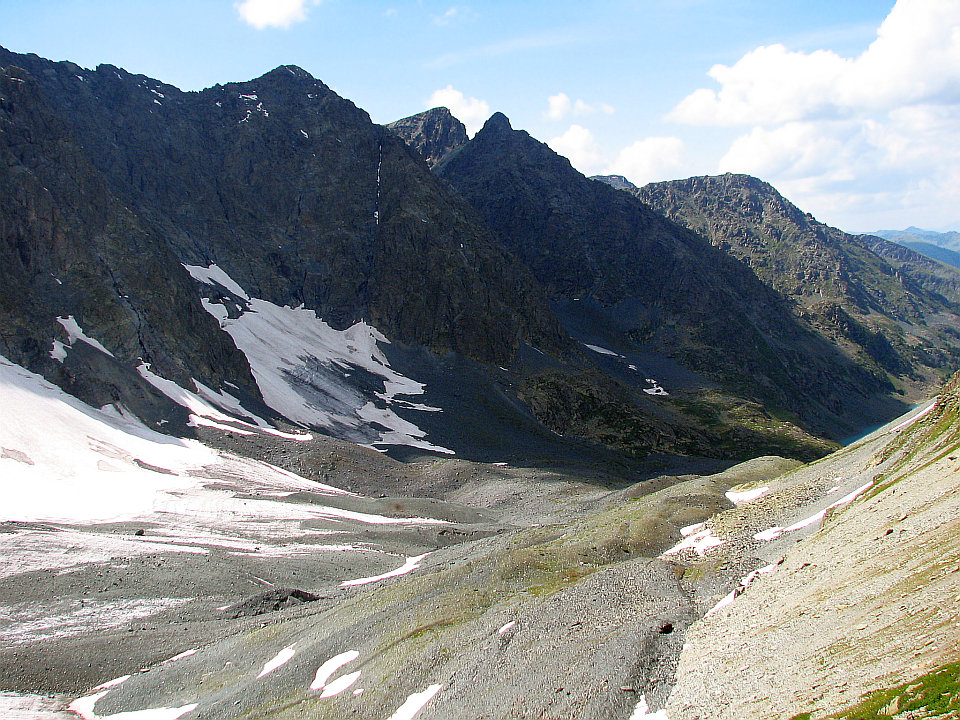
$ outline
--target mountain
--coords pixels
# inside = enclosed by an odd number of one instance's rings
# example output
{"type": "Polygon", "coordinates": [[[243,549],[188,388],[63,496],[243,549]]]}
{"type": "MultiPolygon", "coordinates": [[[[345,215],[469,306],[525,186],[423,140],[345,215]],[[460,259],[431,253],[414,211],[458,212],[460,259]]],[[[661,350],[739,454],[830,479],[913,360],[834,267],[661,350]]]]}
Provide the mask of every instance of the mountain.
{"type": "Polygon", "coordinates": [[[508,368],[518,353],[540,351],[562,365],[573,348],[531,273],[475,218],[474,210],[437,180],[398,138],[299,68],[281,67],[258,79],[189,93],[105,64],[96,71],[0,50],[4,70],[0,146],[3,157],[1,349],[10,359],[46,376],[95,405],[117,404],[153,424],[183,431],[216,411],[256,424],[290,423],[390,449],[456,447],[467,454],[595,454],[578,441],[565,442],[540,424],[511,391],[508,368]],[[205,417],[191,409],[201,395],[209,407],[205,417]],[[444,437],[426,442],[427,426],[444,437]],[[477,423],[477,407],[491,413],[477,423]]]}
{"type": "Polygon", "coordinates": [[[894,241],[897,245],[908,248],[920,254],[956,268],[960,269],[960,252],[955,251],[939,245],[928,242],[916,241],[902,239],[894,241]]]}
{"type": "Polygon", "coordinates": [[[636,198],[580,175],[566,160],[522,131],[514,130],[505,116],[496,113],[476,136],[437,165],[436,172],[467,198],[505,245],[523,261],[542,284],[566,328],[578,339],[629,358],[636,352],[642,377],[656,378],[672,361],[687,370],[686,380],[674,380],[662,405],[702,418],[736,417],[740,406],[743,425],[763,422],[742,403],[745,398],[779,410],[781,420],[796,418],[799,424],[829,433],[893,411],[888,382],[877,373],[854,364],[793,316],[787,303],[738,260],[712,246],[700,236],[667,219],[636,198]],[[723,388],[707,392],[704,378],[723,388]]]}
{"type": "MultiPolygon", "coordinates": [[[[98,407],[114,403],[157,427],[189,434],[214,423],[232,444],[245,442],[224,415],[259,428],[288,424],[394,452],[454,452],[474,458],[563,458],[627,472],[634,459],[654,453],[739,457],[773,451],[813,458],[831,448],[815,435],[838,425],[831,420],[804,431],[788,417],[770,417],[761,402],[790,407],[773,378],[746,403],[703,409],[657,400],[666,378],[701,389],[710,382],[668,362],[640,363],[576,344],[561,325],[541,279],[445,180],[436,178],[402,140],[298,67],[282,66],[257,79],[189,93],[106,64],[94,71],[0,50],[8,78],[3,105],[10,201],[3,206],[5,263],[2,350],[11,360],[42,374],[98,407]],[[47,198],[53,231],[36,222],[28,192],[47,198]]],[[[740,365],[713,341],[726,334],[717,325],[697,341],[703,359],[693,369],[740,365]]],[[[446,143],[463,138],[450,114],[437,111],[421,127],[447,126],[446,143]]],[[[648,330],[671,336],[677,331],[653,313],[644,320],[648,330]]],[[[836,438],[873,417],[841,419],[836,438]]],[[[787,384],[789,394],[806,404],[811,394],[787,384]]],[[[699,320],[684,329],[700,333],[699,320]]],[[[602,337],[587,344],[606,348],[602,337]]]]}
{"type": "Polygon", "coordinates": [[[808,319],[821,335],[842,346],[849,357],[866,368],[883,372],[911,397],[921,397],[931,383],[960,363],[960,344],[955,330],[960,326],[960,273],[913,252],[870,236],[853,236],[819,222],[793,205],[768,184],[750,176],[729,174],[650,184],[637,191],[637,196],[664,214],[708,238],[712,244],[747,264],[766,284],[791,301],[797,315],[808,319]]]}
{"type": "Polygon", "coordinates": [[[950,231],[942,233],[923,229],[912,226],[904,230],[879,230],[868,234],[903,244],[914,242],[920,242],[935,245],[944,248],[955,250],[960,250],[960,232],[950,231]]]}
{"type": "Polygon", "coordinates": [[[421,155],[431,168],[437,165],[449,154],[466,143],[469,139],[464,125],[452,115],[446,107],[439,107],[387,124],[387,128],[396,134],[421,155]]]}
{"type": "Polygon", "coordinates": [[[600,176],[592,176],[590,179],[604,183],[615,189],[622,190],[632,191],[637,189],[637,187],[623,176],[621,175],[602,175],[600,176]]]}

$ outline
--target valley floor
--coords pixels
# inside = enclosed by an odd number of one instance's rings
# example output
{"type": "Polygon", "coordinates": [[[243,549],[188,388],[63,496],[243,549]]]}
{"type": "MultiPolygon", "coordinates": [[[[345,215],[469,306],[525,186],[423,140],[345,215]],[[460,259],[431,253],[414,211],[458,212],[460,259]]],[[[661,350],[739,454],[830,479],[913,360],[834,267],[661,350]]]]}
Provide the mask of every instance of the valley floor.
{"type": "Polygon", "coordinates": [[[5,428],[3,468],[29,482],[3,512],[0,534],[4,581],[0,590],[0,718],[292,718],[299,717],[434,718],[769,718],[847,707],[870,688],[891,686],[957,656],[955,603],[959,509],[953,471],[960,467],[949,449],[929,458],[926,446],[904,460],[909,434],[943,418],[926,408],[811,466],[777,458],[761,458],[718,472],[697,464],[631,484],[603,482],[581,471],[484,465],[441,456],[400,464],[372,450],[326,439],[276,442],[271,459],[312,478],[201,445],[171,441],[88,409],[45,386],[31,389],[53,414],[45,419],[49,442],[5,428]],[[85,460],[101,494],[93,502],[61,475],[61,485],[43,488],[31,473],[65,452],[85,460]]]}

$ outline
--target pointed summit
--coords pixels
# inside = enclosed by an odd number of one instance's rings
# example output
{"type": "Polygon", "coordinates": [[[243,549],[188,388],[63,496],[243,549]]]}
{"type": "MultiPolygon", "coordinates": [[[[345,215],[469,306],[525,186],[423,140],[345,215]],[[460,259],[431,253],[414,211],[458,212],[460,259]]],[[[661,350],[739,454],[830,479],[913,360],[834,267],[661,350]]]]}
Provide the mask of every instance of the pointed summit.
{"type": "Polygon", "coordinates": [[[496,112],[487,120],[482,129],[481,132],[509,132],[513,130],[509,120],[502,112],[496,112]]]}
{"type": "Polygon", "coordinates": [[[437,107],[391,123],[385,126],[397,135],[422,156],[431,168],[435,167],[451,153],[468,142],[468,138],[465,126],[445,107],[437,107]]]}

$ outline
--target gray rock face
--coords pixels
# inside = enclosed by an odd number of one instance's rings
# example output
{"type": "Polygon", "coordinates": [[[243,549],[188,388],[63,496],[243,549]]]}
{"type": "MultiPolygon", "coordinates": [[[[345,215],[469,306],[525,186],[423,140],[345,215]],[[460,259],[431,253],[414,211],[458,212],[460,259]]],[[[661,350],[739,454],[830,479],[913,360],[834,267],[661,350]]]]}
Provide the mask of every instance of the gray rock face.
{"type": "Polygon", "coordinates": [[[637,189],[637,187],[623,176],[621,175],[599,175],[597,176],[592,176],[590,179],[604,183],[615,189],[622,190],[632,191],[637,189]]]}
{"type": "Polygon", "coordinates": [[[183,382],[192,376],[214,387],[229,377],[239,390],[255,399],[260,396],[244,358],[200,305],[194,284],[157,231],[124,206],[87,157],[72,132],[45,101],[33,76],[19,68],[9,68],[0,75],[0,206],[3,232],[0,242],[0,315],[3,326],[0,349],[10,360],[44,372],[67,389],[97,405],[120,401],[146,418],[156,420],[172,406],[132,370],[140,362],[150,363],[166,376],[183,382]],[[62,364],[51,356],[54,341],[70,344],[70,337],[57,317],[72,321],[111,349],[111,357],[78,340],[62,364]]]}
{"type": "Polygon", "coordinates": [[[386,127],[398,135],[410,147],[420,154],[431,168],[442,162],[445,157],[469,141],[465,126],[444,107],[438,107],[388,124],[386,127]]]}

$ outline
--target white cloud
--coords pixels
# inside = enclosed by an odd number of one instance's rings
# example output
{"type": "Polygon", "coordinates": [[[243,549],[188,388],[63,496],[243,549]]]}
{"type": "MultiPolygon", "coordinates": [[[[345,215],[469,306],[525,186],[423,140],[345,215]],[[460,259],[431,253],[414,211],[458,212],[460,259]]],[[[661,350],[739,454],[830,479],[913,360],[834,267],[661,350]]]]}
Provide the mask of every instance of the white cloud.
{"type": "Polygon", "coordinates": [[[720,162],[718,170],[753,174],[768,180],[805,210],[810,210],[828,222],[852,230],[866,230],[923,223],[934,226],[956,225],[960,216],[960,106],[920,105],[901,108],[869,118],[843,120],[792,122],[773,128],[756,128],[736,139],[720,162]]]}
{"type": "Polygon", "coordinates": [[[955,0],[899,0],[878,30],[876,40],[857,58],[845,58],[829,50],[819,50],[811,53],[790,51],[782,45],[761,46],[748,53],[732,66],[716,65],[708,73],[720,86],[718,90],[704,88],[696,90],[677,105],[668,117],[683,123],[711,125],[772,125],[796,120],[854,116],[873,111],[887,111],[906,104],[960,102],[960,4],[955,0]]]}
{"type": "Polygon", "coordinates": [[[473,135],[478,131],[491,114],[489,105],[486,101],[472,97],[468,98],[461,92],[449,85],[445,88],[435,91],[427,102],[427,108],[444,106],[466,126],[468,134],[473,135]]]}
{"type": "Polygon", "coordinates": [[[615,112],[614,107],[606,103],[601,103],[597,105],[591,105],[580,99],[573,101],[564,92],[548,97],[548,108],[545,114],[547,118],[554,120],[561,120],[571,113],[577,116],[587,115],[599,112],[606,114],[611,114],[615,112]]]}
{"type": "Polygon", "coordinates": [[[308,6],[319,4],[320,0],[242,0],[242,2],[238,0],[234,5],[243,20],[250,25],[259,30],[269,27],[288,28],[294,23],[306,20],[308,6]]]}
{"type": "Polygon", "coordinates": [[[557,153],[566,157],[576,169],[587,175],[595,173],[605,160],[597,142],[590,130],[575,124],[570,126],[566,132],[559,136],[548,140],[547,144],[557,153]]]}
{"type": "Polygon", "coordinates": [[[641,186],[649,182],[675,179],[682,176],[687,164],[685,144],[679,137],[648,137],[622,149],[615,160],[605,172],[623,175],[636,185],[641,186]]]}
{"type": "Polygon", "coordinates": [[[872,43],[858,56],[846,57],[827,49],[797,53],[780,44],[755,48],[732,65],[716,65],[708,72],[718,86],[693,91],[670,112],[668,119],[692,125],[747,126],[719,162],[718,170],[751,173],[771,182],[802,208],[813,212],[826,221],[851,230],[921,224],[946,226],[960,224],[960,21],[959,0],[899,0],[879,27],[872,43]]]}
{"type": "Polygon", "coordinates": [[[555,95],[548,97],[548,109],[546,113],[547,117],[554,120],[560,120],[570,113],[572,105],[569,96],[562,92],[555,95]]]}

